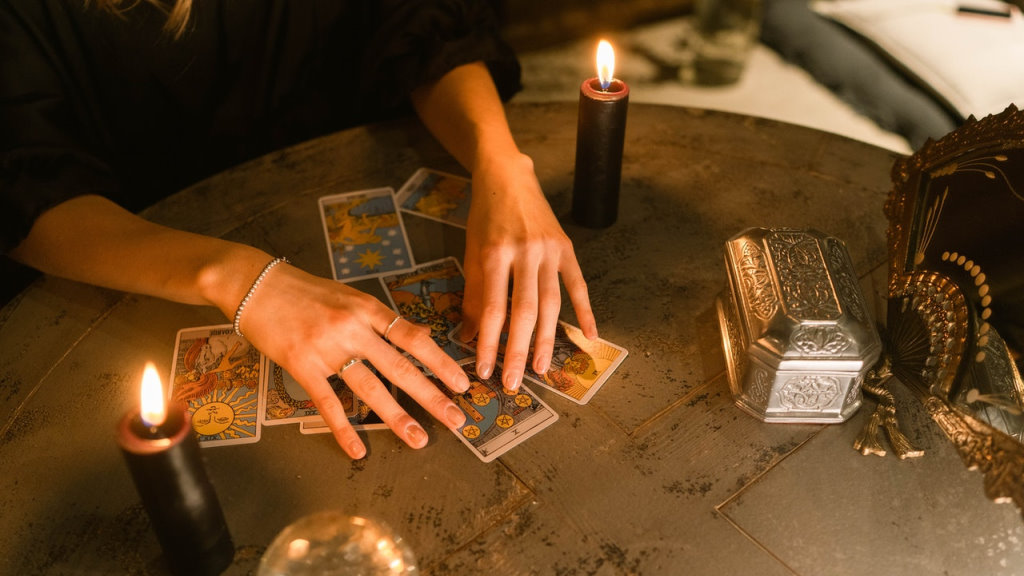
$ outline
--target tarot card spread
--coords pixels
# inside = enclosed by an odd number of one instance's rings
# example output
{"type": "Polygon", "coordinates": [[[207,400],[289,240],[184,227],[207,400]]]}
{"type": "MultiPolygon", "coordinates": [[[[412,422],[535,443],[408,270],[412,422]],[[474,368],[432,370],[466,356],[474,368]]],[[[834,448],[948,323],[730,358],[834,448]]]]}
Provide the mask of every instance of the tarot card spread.
{"type": "Polygon", "coordinates": [[[236,335],[231,324],[179,330],[177,337],[169,394],[171,399],[184,402],[192,418],[192,426],[202,446],[230,445],[257,442],[261,434],[261,415],[264,409],[264,397],[261,393],[265,371],[265,361],[263,355],[243,338],[236,335]]]}
{"type": "Polygon", "coordinates": [[[318,200],[334,279],[347,282],[363,278],[369,278],[409,268],[413,265],[413,258],[406,232],[391,188],[379,188],[326,196],[318,200]]]}
{"type": "Polygon", "coordinates": [[[471,383],[470,388],[466,393],[454,395],[435,377],[431,377],[439,388],[447,392],[467,417],[465,424],[455,434],[484,462],[490,462],[554,423],[559,415],[523,385],[514,393],[505,392],[501,383],[501,369],[497,366],[489,379],[482,380],[476,375],[475,360],[466,360],[461,363],[471,383]]]}

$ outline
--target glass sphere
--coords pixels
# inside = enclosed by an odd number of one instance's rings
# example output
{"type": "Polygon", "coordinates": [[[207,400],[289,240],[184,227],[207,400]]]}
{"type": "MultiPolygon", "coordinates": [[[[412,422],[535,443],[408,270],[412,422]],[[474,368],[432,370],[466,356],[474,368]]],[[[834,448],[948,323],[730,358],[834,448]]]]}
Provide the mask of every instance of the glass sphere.
{"type": "Polygon", "coordinates": [[[303,517],[286,527],[274,540],[261,558],[257,576],[386,576],[399,575],[414,576],[419,574],[414,555],[406,543],[385,523],[367,518],[347,515],[337,511],[323,511],[303,517]]]}

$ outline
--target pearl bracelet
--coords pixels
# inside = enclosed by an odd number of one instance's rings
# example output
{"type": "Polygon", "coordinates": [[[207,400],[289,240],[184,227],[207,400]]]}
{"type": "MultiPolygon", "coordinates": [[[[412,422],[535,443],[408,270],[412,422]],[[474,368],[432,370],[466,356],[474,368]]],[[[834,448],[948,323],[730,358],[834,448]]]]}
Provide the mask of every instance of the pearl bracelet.
{"type": "Polygon", "coordinates": [[[239,337],[244,337],[240,327],[241,316],[244,310],[251,298],[270,270],[282,262],[286,263],[289,261],[284,257],[277,257],[270,261],[263,269],[254,281],[246,294],[239,304],[234,315],[233,326],[234,331],[239,337]]]}

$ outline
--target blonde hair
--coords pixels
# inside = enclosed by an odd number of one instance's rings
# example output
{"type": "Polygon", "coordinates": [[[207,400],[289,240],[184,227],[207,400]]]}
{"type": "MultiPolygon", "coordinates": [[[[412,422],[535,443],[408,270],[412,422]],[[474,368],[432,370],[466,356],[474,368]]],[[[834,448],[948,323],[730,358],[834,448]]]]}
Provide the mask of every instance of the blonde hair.
{"type": "Polygon", "coordinates": [[[188,23],[192,5],[192,0],[85,0],[86,5],[94,2],[99,8],[118,15],[122,15],[138,4],[143,1],[157,7],[168,14],[164,29],[175,38],[179,38],[185,31],[188,23]]]}

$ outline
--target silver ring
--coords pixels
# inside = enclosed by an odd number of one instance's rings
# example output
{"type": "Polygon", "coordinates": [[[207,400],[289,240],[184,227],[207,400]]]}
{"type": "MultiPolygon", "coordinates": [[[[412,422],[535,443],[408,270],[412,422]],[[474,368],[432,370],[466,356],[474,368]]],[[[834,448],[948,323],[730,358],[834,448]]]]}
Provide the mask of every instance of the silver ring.
{"type": "Polygon", "coordinates": [[[355,357],[346,362],[339,371],[339,374],[343,373],[347,369],[356,364],[361,362],[362,360],[361,358],[355,357]]]}
{"type": "Polygon", "coordinates": [[[390,322],[383,333],[383,338],[390,342],[389,337],[390,332],[394,327],[398,321],[402,319],[402,315],[398,315],[390,322]]]}

